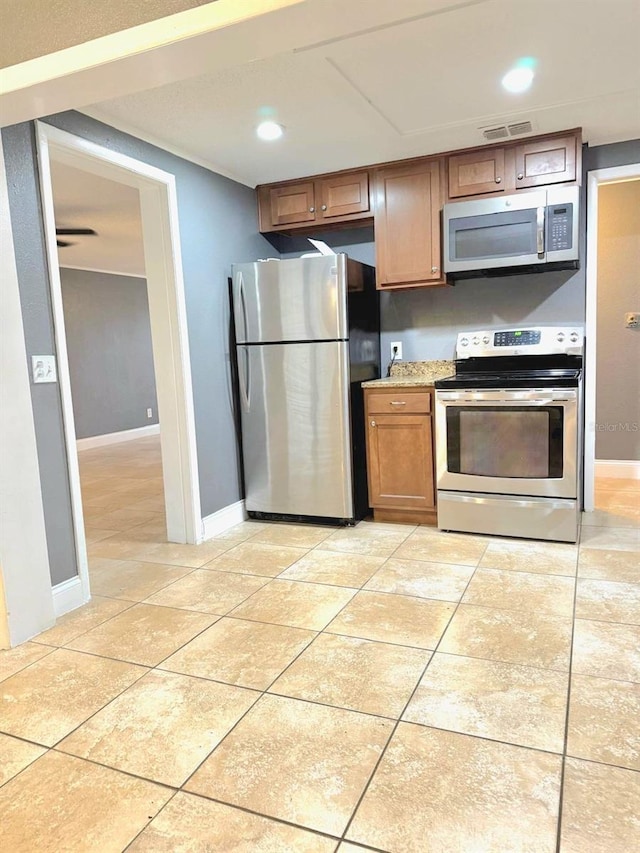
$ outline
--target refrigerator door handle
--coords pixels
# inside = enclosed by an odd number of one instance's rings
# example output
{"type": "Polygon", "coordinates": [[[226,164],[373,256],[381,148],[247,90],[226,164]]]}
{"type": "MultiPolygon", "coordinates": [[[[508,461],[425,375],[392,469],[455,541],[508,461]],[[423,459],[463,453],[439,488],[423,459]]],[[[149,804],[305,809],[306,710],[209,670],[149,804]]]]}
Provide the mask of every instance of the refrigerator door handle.
{"type": "Polygon", "coordinates": [[[248,320],[245,289],[243,273],[239,271],[237,278],[237,283],[238,297],[241,309],[242,317],[242,323],[243,327],[239,336],[240,340],[245,341],[247,340],[248,326],[248,320]]]}
{"type": "Polygon", "coordinates": [[[241,352],[244,357],[244,370],[239,366],[238,374],[241,400],[244,412],[250,412],[250,395],[251,391],[249,355],[246,347],[238,347],[238,356],[241,352]]]}

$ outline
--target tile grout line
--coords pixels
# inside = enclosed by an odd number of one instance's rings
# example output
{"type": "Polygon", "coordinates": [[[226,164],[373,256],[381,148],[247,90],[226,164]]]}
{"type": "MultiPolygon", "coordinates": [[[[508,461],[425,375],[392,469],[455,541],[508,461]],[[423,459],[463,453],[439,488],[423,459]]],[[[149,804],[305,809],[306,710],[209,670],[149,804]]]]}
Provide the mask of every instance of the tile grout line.
{"type": "Polygon", "coordinates": [[[169,798],[148,821],[142,828],[127,844],[122,850],[122,853],[126,853],[136,841],[146,830],[160,815],[169,804],[172,803],[179,792],[179,790],[175,790],[169,798]]]}
{"type": "MultiPolygon", "coordinates": [[[[577,601],[578,573],[579,550],[576,559],[576,573],[574,586],[573,609],[567,688],[567,694],[563,746],[560,769],[558,811],[556,823],[556,853],[561,853],[562,839],[562,819],[564,795],[565,774],[569,728],[571,697],[571,690],[573,655],[574,645],[577,601]]],[[[579,536],[581,536],[581,530],[579,536]]]]}
{"type": "MultiPolygon", "coordinates": [[[[346,837],[362,803],[382,762],[392,740],[402,721],[403,717],[407,710],[427,671],[460,605],[460,601],[453,611],[440,637],[436,646],[405,705],[395,724],[367,781],[357,801],[341,837],[343,841],[347,840],[346,837]]],[[[462,599],[486,551],[488,544],[487,544],[465,588],[460,600],[462,599]]]]}

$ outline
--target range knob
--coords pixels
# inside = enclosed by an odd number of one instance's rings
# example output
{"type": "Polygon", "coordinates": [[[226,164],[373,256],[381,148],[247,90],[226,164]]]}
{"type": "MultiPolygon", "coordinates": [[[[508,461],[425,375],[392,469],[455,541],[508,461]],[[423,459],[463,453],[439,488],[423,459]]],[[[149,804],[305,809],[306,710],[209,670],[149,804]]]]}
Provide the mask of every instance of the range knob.
{"type": "Polygon", "coordinates": [[[573,344],[574,343],[578,342],[579,338],[579,336],[578,332],[574,331],[572,331],[570,335],[570,340],[573,344]]]}
{"type": "Polygon", "coordinates": [[[561,343],[563,342],[565,338],[565,334],[563,332],[559,332],[557,335],[557,341],[561,343]]]}
{"type": "Polygon", "coordinates": [[[476,346],[480,344],[480,340],[479,337],[475,336],[472,341],[475,346],[476,346]]]}
{"type": "Polygon", "coordinates": [[[482,341],[484,345],[488,345],[490,342],[490,337],[486,335],[485,335],[482,340],[482,341]]]}
{"type": "Polygon", "coordinates": [[[460,339],[460,344],[461,346],[466,347],[468,344],[469,343],[468,338],[464,337],[460,339]]]}

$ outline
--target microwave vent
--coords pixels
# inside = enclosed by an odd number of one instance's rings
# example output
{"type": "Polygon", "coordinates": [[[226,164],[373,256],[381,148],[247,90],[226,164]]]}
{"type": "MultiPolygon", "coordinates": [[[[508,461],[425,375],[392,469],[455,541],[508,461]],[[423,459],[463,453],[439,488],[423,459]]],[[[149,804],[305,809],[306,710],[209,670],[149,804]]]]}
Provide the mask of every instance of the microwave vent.
{"type": "Polygon", "coordinates": [[[493,141],[508,138],[509,134],[506,126],[496,126],[498,127],[486,128],[481,128],[485,140],[489,141],[493,141]]]}
{"type": "Polygon", "coordinates": [[[508,131],[511,136],[516,136],[532,132],[533,129],[531,121],[524,121],[508,125],[508,131]]]}

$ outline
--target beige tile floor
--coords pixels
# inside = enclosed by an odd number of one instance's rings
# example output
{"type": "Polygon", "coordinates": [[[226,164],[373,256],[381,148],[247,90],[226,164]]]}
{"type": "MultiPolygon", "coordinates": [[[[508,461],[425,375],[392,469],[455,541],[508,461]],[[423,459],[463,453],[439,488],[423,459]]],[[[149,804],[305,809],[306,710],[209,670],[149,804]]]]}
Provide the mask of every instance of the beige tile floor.
{"type": "Polygon", "coordinates": [[[432,528],[364,523],[350,530],[246,522],[200,547],[166,543],[158,439],[146,439],[80,454],[93,600],[29,643],[0,655],[0,808],[3,849],[19,852],[195,851],[199,853],[356,853],[368,850],[404,853],[622,853],[640,848],[640,483],[621,480],[599,480],[596,513],[585,519],[580,546],[441,533],[432,528]]]}

